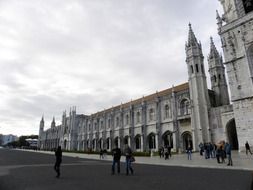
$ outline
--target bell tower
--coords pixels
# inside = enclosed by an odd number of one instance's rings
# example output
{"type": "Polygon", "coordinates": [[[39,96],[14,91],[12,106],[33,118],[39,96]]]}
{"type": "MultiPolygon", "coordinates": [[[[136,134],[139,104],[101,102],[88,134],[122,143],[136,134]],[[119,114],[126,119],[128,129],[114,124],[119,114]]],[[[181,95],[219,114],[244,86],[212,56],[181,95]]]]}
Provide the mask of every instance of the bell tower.
{"type": "Polygon", "coordinates": [[[208,58],[209,72],[211,79],[211,87],[212,89],[215,93],[215,102],[216,106],[229,105],[230,101],[229,102],[229,97],[226,79],[225,74],[225,66],[224,68],[222,57],[218,52],[214,44],[212,37],[211,36],[210,42],[211,40],[210,47],[210,52],[208,58]]]}
{"type": "Polygon", "coordinates": [[[204,58],[202,51],[201,43],[197,41],[190,24],[189,25],[188,43],[186,41],[185,51],[186,49],[186,62],[188,69],[189,83],[191,103],[192,108],[191,119],[192,117],[191,123],[193,136],[194,148],[195,150],[198,149],[198,144],[201,142],[209,142],[210,138],[209,121],[208,112],[210,105],[207,86],[206,77],[203,60],[204,58]]]}
{"type": "Polygon", "coordinates": [[[41,147],[42,145],[42,141],[41,143],[42,136],[44,129],[44,116],[42,116],[42,118],[40,122],[39,130],[38,143],[37,147],[38,147],[39,149],[43,147],[41,147]]]}
{"type": "Polygon", "coordinates": [[[239,150],[243,150],[246,141],[251,141],[248,143],[253,144],[253,127],[253,79],[253,0],[219,0],[223,6],[224,12],[221,18],[218,14],[217,16],[219,36],[220,34],[224,55],[226,68],[228,77],[229,85],[231,92],[231,100],[233,103],[234,115],[235,119],[239,145],[239,150]]]}

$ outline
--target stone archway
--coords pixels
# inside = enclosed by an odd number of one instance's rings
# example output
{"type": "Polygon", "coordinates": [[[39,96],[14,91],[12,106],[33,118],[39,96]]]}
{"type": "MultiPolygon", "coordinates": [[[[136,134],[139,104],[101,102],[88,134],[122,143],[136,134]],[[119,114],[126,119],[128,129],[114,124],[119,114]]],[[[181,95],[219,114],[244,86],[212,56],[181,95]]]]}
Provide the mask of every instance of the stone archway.
{"type": "Polygon", "coordinates": [[[190,144],[191,148],[193,148],[192,134],[191,133],[187,131],[188,132],[184,132],[182,135],[183,143],[183,150],[186,150],[190,144]]]}
{"type": "Polygon", "coordinates": [[[99,150],[102,150],[103,149],[103,145],[102,138],[100,138],[98,142],[98,146],[99,150]]]}
{"type": "Polygon", "coordinates": [[[169,147],[173,148],[173,136],[171,131],[167,131],[162,135],[163,143],[164,148],[165,147],[169,147]]]}
{"type": "Polygon", "coordinates": [[[67,150],[67,140],[65,138],[64,143],[64,149],[67,150]]]}
{"type": "Polygon", "coordinates": [[[231,144],[233,150],[238,150],[238,140],[236,126],[235,121],[236,120],[232,119],[227,123],[226,127],[227,135],[229,144],[231,144]]]}
{"type": "Polygon", "coordinates": [[[156,149],[156,141],[155,134],[154,133],[150,133],[147,138],[148,140],[148,144],[149,150],[156,149]]]}
{"type": "Polygon", "coordinates": [[[125,136],[124,139],[124,145],[128,145],[130,143],[128,142],[129,136],[125,136]]]}
{"type": "Polygon", "coordinates": [[[117,136],[114,140],[114,147],[120,147],[120,138],[118,137],[117,136]]]}
{"type": "Polygon", "coordinates": [[[135,141],[135,149],[137,150],[141,149],[141,135],[139,134],[137,134],[134,139],[135,141]]]}

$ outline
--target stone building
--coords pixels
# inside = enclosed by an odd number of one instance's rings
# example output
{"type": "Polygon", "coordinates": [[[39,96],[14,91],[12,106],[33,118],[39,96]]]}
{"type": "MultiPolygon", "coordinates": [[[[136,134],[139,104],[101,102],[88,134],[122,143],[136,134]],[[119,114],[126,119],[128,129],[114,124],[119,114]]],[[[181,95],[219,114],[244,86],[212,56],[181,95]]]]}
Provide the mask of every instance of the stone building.
{"type": "Polygon", "coordinates": [[[222,46],[224,54],[225,62],[231,94],[231,100],[233,104],[233,110],[235,123],[238,136],[239,146],[241,150],[247,140],[252,146],[253,142],[253,74],[253,0],[220,0],[224,10],[224,13],[221,18],[217,13],[218,27],[218,31],[221,38],[222,46]]]}
{"type": "Polygon", "coordinates": [[[253,0],[219,0],[224,8],[224,13],[221,18],[217,12],[218,31],[221,38],[225,61],[224,63],[222,57],[218,52],[211,37],[210,46],[210,52],[207,59],[211,83],[211,89],[207,88],[204,60],[201,44],[197,39],[190,25],[189,28],[188,39],[185,46],[186,56],[186,67],[188,71],[188,82],[120,105],[89,115],[76,115],[76,108],[73,108],[67,117],[65,110],[62,117],[62,125],[55,126],[54,118],[50,128],[44,131],[44,118],[40,121],[39,142],[39,148],[46,149],[50,149],[60,145],[67,150],[81,150],[85,151],[90,150],[97,151],[101,149],[106,149],[109,151],[116,145],[123,148],[126,143],[131,146],[134,151],[139,151],[143,152],[153,150],[157,151],[160,146],[171,146],[173,151],[184,151],[188,145],[192,146],[194,150],[198,150],[198,146],[200,142],[212,142],[216,143],[222,140],[227,141],[232,144],[233,149],[242,150],[246,141],[253,145],[252,135],[253,125],[253,34],[253,0]],[[232,104],[230,103],[224,65],[226,65],[227,73],[231,92],[232,104]]]}

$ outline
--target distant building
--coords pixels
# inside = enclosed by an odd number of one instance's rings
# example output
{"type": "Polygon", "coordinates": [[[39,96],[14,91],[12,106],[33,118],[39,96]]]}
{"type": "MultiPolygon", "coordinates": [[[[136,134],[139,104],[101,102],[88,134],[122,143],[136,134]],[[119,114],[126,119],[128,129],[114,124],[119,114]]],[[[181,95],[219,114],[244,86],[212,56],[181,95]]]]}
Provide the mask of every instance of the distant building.
{"type": "Polygon", "coordinates": [[[207,88],[204,60],[201,43],[197,39],[190,25],[189,28],[188,39],[185,46],[186,58],[186,67],[188,71],[188,82],[176,86],[114,107],[89,115],[78,115],[75,108],[69,111],[69,117],[64,111],[61,125],[56,126],[54,119],[51,124],[51,128],[44,131],[44,117],[40,123],[38,147],[42,149],[51,149],[61,145],[63,149],[70,150],[90,150],[97,151],[101,149],[106,149],[109,151],[116,145],[123,148],[126,143],[135,151],[144,151],[157,150],[162,146],[171,146],[173,151],[179,151],[184,150],[190,145],[194,150],[198,150],[198,145],[202,142],[212,142],[216,143],[222,140],[228,141],[232,145],[233,149],[240,150],[244,150],[244,143],[248,141],[253,144],[253,34],[252,26],[253,20],[253,2],[244,0],[219,0],[223,6],[225,12],[221,18],[217,12],[218,29],[221,40],[225,58],[225,63],[217,50],[212,39],[210,45],[210,52],[208,56],[208,70],[210,75],[211,85],[211,89],[207,88]],[[232,105],[229,99],[227,82],[225,75],[225,66],[226,66],[231,94],[232,105]]]}
{"type": "Polygon", "coordinates": [[[4,145],[3,144],[3,136],[4,135],[0,134],[0,146],[4,145]]]}
{"type": "Polygon", "coordinates": [[[6,145],[11,142],[17,141],[18,140],[18,136],[17,136],[10,134],[8,135],[2,135],[2,139],[3,139],[2,141],[2,145],[6,145]]]}

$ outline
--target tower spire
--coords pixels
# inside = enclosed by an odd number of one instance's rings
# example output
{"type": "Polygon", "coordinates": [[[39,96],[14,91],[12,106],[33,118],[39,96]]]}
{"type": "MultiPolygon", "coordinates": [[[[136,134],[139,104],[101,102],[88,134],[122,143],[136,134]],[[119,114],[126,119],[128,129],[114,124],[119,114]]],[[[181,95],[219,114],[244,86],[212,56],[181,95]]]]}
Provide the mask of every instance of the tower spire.
{"type": "Polygon", "coordinates": [[[210,52],[209,57],[220,57],[220,56],[213,41],[213,39],[214,38],[210,37],[210,52]]]}
{"type": "Polygon", "coordinates": [[[222,57],[218,52],[213,41],[213,39],[211,36],[210,41],[210,53],[208,57],[209,72],[211,80],[211,87],[212,89],[215,93],[215,106],[229,105],[229,97],[228,93],[227,84],[225,76],[225,68],[223,64],[222,57]]]}
{"type": "Polygon", "coordinates": [[[51,124],[51,127],[55,127],[55,118],[54,116],[51,124]]]}
{"type": "Polygon", "coordinates": [[[44,115],[43,113],[41,120],[41,122],[44,122],[44,115]]]}
{"type": "Polygon", "coordinates": [[[188,38],[188,42],[187,46],[189,47],[190,46],[198,46],[199,45],[197,41],[197,39],[192,29],[191,24],[190,22],[188,26],[189,26],[188,38]]]}

